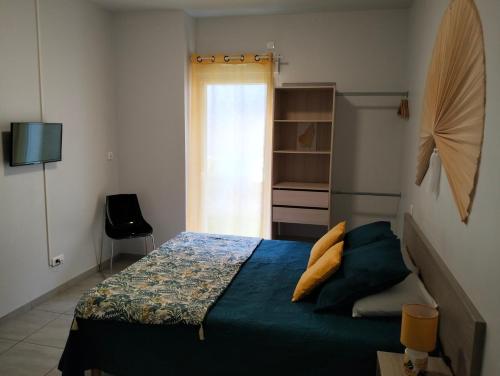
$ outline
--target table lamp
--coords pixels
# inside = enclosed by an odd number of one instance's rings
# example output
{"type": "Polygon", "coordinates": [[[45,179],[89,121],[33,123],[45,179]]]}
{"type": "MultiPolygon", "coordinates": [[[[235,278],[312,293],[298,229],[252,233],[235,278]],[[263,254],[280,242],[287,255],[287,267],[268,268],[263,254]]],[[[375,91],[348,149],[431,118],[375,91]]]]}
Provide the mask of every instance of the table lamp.
{"type": "Polygon", "coordinates": [[[439,312],[434,308],[426,305],[416,304],[404,304],[402,310],[401,343],[406,346],[404,357],[404,371],[406,376],[417,376],[424,375],[427,369],[428,356],[428,352],[435,350],[439,312]]]}

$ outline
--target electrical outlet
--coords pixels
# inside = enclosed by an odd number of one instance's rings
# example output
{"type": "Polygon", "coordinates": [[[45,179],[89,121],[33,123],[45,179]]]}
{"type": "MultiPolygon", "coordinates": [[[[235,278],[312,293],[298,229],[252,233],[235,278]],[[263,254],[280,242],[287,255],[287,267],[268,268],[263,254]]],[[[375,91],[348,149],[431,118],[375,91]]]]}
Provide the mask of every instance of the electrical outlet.
{"type": "Polygon", "coordinates": [[[114,157],[113,152],[109,151],[107,154],[107,160],[109,161],[113,160],[114,157]]]}
{"type": "Polygon", "coordinates": [[[53,267],[56,267],[62,265],[64,261],[64,255],[62,254],[57,256],[56,256],[51,259],[51,264],[49,264],[53,267]]]}

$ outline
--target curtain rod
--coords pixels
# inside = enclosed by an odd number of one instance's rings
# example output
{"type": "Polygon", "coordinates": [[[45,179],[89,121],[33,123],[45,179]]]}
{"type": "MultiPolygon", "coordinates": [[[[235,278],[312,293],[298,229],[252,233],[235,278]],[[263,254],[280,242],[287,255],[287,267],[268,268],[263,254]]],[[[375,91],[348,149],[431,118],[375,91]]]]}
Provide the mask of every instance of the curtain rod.
{"type": "Polygon", "coordinates": [[[339,191],[333,191],[334,196],[335,195],[351,195],[368,196],[389,197],[396,197],[401,198],[401,193],[395,193],[375,192],[359,192],[339,191]]]}
{"type": "Polygon", "coordinates": [[[240,54],[236,55],[212,55],[206,56],[196,55],[195,60],[199,63],[208,62],[215,63],[218,56],[225,62],[238,61],[243,62],[251,56],[256,62],[263,60],[268,60],[272,61],[272,55],[268,54],[240,54]]]}
{"type": "Polygon", "coordinates": [[[408,97],[409,91],[403,92],[358,92],[352,91],[354,92],[336,92],[336,96],[393,96],[404,97],[408,97]]]}

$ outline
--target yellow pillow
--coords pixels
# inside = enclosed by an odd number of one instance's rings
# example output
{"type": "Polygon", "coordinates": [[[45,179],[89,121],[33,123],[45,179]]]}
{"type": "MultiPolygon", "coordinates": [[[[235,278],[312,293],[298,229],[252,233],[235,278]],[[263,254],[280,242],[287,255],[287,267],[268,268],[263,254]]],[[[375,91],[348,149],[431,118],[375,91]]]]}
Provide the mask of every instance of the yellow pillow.
{"type": "Polygon", "coordinates": [[[346,222],[344,221],[339,223],[329,231],[315,243],[311,250],[307,268],[310,268],[330,247],[343,239],[345,231],[346,222]]]}
{"type": "Polygon", "coordinates": [[[296,302],[306,296],[338,270],[341,264],[344,242],[342,241],[337,243],[328,249],[320,258],[320,259],[304,272],[299,280],[292,297],[292,302],[296,302]]]}

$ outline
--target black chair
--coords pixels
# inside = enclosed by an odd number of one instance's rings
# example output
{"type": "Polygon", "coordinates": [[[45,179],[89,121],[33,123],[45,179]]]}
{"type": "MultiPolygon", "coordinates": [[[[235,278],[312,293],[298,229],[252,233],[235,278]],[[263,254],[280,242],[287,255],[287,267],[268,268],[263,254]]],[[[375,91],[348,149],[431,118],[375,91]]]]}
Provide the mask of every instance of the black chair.
{"type": "MultiPolygon", "coordinates": [[[[147,256],[147,245],[146,238],[149,237],[152,241],[153,249],[156,249],[153,233],[153,229],[150,224],[146,222],[142,215],[138,199],[136,194],[119,194],[106,196],[105,213],[105,223],[104,227],[106,235],[111,239],[111,248],[110,269],[112,272],[114,249],[113,240],[118,240],[144,237],[145,251],[147,256]]],[[[102,270],[102,254],[104,238],[104,233],[102,239],[99,265],[99,269],[102,270]]]]}

